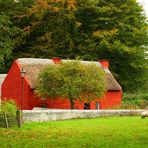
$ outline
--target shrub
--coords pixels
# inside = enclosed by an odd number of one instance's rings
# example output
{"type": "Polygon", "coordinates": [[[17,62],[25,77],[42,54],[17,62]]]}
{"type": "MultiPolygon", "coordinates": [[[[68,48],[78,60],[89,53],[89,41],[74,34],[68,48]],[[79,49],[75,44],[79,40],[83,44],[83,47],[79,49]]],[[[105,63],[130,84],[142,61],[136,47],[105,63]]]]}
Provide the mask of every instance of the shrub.
{"type": "Polygon", "coordinates": [[[124,93],[123,95],[121,108],[134,109],[140,108],[142,109],[146,109],[148,106],[148,93],[144,92],[145,93],[141,92],[136,92],[138,93],[124,93]]]}
{"type": "Polygon", "coordinates": [[[0,109],[0,127],[5,127],[7,128],[12,126],[16,126],[18,123],[17,124],[16,113],[17,110],[15,102],[11,100],[7,101],[3,101],[1,104],[0,109]]]}
{"type": "Polygon", "coordinates": [[[4,112],[13,114],[14,116],[16,114],[17,108],[15,102],[13,100],[9,100],[7,101],[2,101],[0,108],[0,112],[4,112]]]}

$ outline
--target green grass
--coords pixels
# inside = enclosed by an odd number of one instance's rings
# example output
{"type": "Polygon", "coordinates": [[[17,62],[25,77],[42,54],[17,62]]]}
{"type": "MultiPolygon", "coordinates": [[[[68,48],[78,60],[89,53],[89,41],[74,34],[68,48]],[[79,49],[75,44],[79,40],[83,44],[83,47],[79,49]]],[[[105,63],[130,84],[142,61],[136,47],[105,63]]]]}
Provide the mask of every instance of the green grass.
{"type": "Polygon", "coordinates": [[[62,121],[50,122],[38,123],[34,123],[24,124],[22,129],[17,128],[9,129],[0,129],[0,147],[3,148],[148,148],[148,118],[142,119],[139,117],[105,117],[107,118],[85,119],[79,119],[62,121]]]}

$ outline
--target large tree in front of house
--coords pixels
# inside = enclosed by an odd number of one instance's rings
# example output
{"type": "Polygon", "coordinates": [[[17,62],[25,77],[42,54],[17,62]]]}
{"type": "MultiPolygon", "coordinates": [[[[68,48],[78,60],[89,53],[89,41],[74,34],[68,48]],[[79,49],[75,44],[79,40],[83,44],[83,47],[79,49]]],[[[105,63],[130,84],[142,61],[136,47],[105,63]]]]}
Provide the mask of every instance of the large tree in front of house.
{"type": "Polygon", "coordinates": [[[75,100],[79,99],[81,101],[86,101],[88,102],[97,98],[99,98],[103,96],[105,91],[106,91],[106,84],[105,75],[104,71],[97,66],[93,64],[83,64],[79,61],[75,60],[77,61],[74,61],[62,62],[58,64],[50,65],[47,67],[45,69],[39,76],[38,83],[38,85],[35,91],[38,95],[47,99],[50,98],[54,98],[58,97],[62,98],[69,99],[71,105],[71,109],[73,109],[75,100]]]}

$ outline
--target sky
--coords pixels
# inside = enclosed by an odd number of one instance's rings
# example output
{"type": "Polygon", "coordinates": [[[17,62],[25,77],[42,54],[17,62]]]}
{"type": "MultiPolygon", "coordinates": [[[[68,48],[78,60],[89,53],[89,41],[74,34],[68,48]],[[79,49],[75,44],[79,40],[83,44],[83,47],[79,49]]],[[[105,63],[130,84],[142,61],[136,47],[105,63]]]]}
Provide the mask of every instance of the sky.
{"type": "Polygon", "coordinates": [[[148,0],[137,0],[139,3],[143,5],[145,12],[148,18],[148,0]]]}

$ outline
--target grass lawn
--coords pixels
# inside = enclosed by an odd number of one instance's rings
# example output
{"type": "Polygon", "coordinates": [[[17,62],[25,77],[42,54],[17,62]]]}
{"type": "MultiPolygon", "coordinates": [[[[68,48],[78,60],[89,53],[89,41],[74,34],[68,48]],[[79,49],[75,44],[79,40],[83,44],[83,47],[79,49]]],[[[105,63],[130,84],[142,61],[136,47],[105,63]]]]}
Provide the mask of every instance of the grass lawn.
{"type": "Polygon", "coordinates": [[[22,129],[17,128],[9,129],[4,129],[0,128],[0,148],[62,148],[119,148],[148,148],[148,118],[142,119],[139,117],[101,117],[103,118],[89,119],[78,119],[62,121],[51,122],[37,123],[29,123],[24,125],[22,129]]]}

